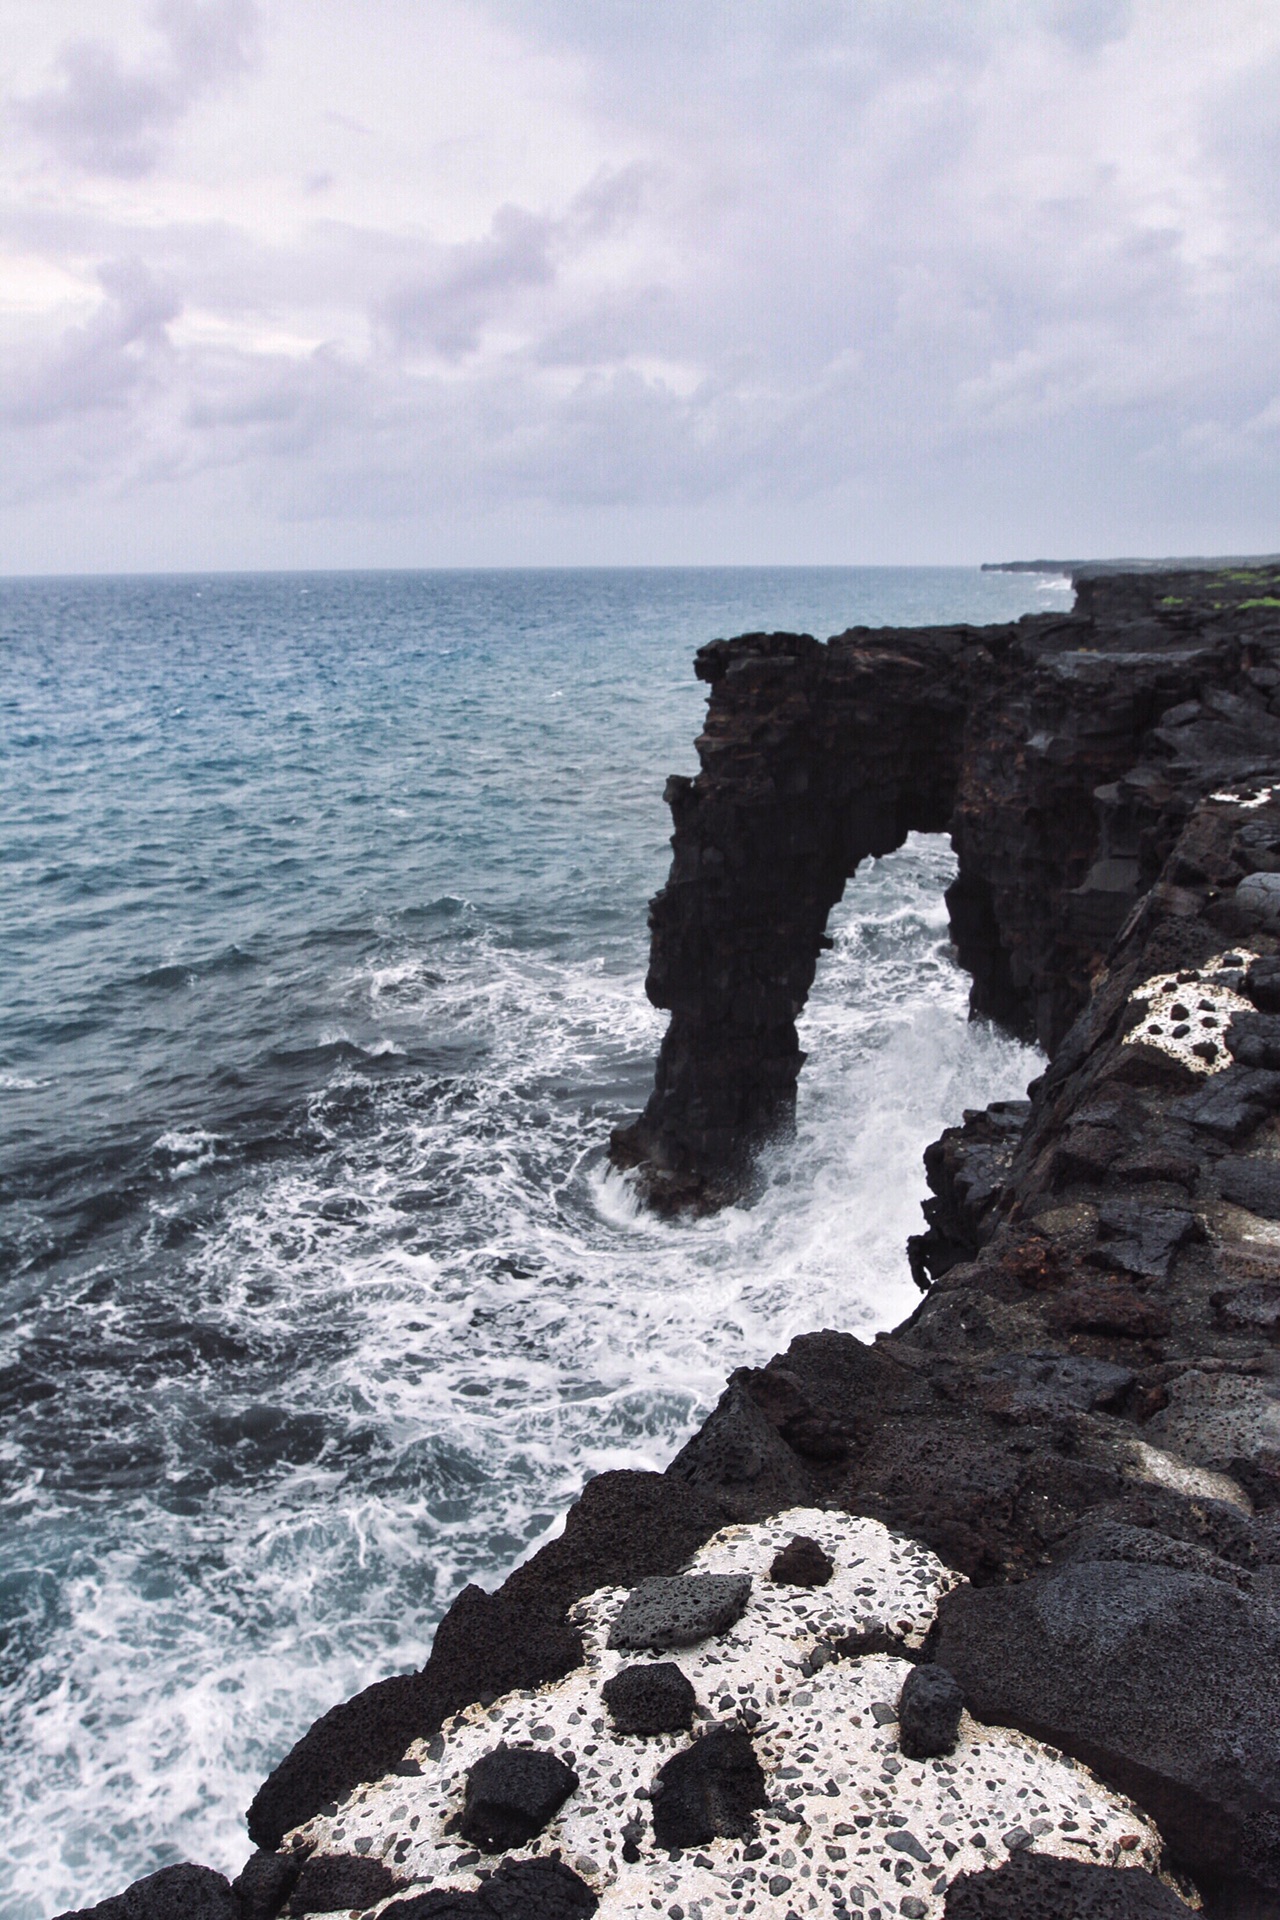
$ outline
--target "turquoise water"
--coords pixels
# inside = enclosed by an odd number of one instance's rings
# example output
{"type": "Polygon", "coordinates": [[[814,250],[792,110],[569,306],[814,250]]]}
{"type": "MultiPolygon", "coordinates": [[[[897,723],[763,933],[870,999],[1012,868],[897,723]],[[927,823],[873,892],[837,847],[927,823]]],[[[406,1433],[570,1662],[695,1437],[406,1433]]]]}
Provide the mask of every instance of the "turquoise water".
{"type": "Polygon", "coordinates": [[[739,630],[997,619],[1069,603],[1063,583],[958,570],[710,569],[0,581],[0,1516],[0,1916],[32,1920],[96,1899],[174,1858],[235,1870],[247,1850],[240,1815],[258,1781],[318,1712],[372,1678],[423,1660],[435,1621],[465,1578],[494,1582],[542,1537],[588,1474],[615,1465],[663,1466],[737,1365],[820,1323],[871,1331],[911,1305],[901,1242],[917,1224],[922,1146],[965,1105],[1019,1091],[1033,1067],[1023,1051],[965,1023],[966,986],[945,946],[946,845],[918,840],[849,889],[809,1012],[798,1138],[772,1155],[760,1203],[687,1227],[643,1219],[602,1158],[609,1126],[644,1101],[662,1020],[643,1000],[647,902],[667,867],[666,773],[692,769],[705,692],[691,674],[695,647],[739,630]]]}

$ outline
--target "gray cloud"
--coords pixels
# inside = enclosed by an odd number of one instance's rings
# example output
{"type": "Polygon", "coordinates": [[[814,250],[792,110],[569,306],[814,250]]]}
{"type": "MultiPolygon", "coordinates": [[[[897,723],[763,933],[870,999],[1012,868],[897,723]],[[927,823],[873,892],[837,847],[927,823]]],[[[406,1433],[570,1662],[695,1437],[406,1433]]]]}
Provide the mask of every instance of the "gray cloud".
{"type": "Polygon", "coordinates": [[[145,175],[157,166],[165,138],[199,97],[239,76],[251,65],[257,48],[258,16],[256,0],[158,0],[150,15],[162,45],[156,57],[144,64],[127,68],[113,47],[98,39],[82,39],[66,45],[57,57],[53,82],[41,91],[11,103],[11,113],[65,162],[84,170],[123,177],[145,175]]]}
{"type": "MultiPolygon", "coordinates": [[[[1280,380],[1275,369],[1280,250],[1270,152],[1280,37],[1234,0],[1200,29],[1188,0],[813,0],[705,0],[685,9],[571,0],[476,0],[534,60],[551,64],[545,131],[572,108],[576,133],[553,190],[493,175],[434,235],[425,198],[419,223],[343,193],[340,160],[309,131],[283,162],[300,196],[289,222],[141,213],[136,203],[0,201],[0,232],[50,260],[110,259],[97,312],[45,348],[42,326],[6,362],[0,459],[15,495],[138,502],[180,541],[212,488],[268,526],[398,529],[379,550],[413,561],[434,528],[502,514],[554,524],[582,557],[599,525],[742,531],[740,557],[950,558],[1029,547],[1273,547],[1269,504],[1280,476],[1280,380]],[[321,202],[300,192],[306,179],[329,182],[321,202]],[[1174,5],[1186,47],[1164,26],[1174,5]]],[[[184,6],[208,37],[181,38],[171,8],[159,76],[209,88],[244,68],[248,10],[184,6]]],[[[123,108],[85,123],[93,153],[156,158],[170,117],[123,108]]],[[[407,146],[370,125],[361,146],[396,169],[407,146]]],[[[329,126],[337,109],[317,98],[309,128],[329,126]]],[[[343,104],[370,116],[369,86],[343,104]]]]}
{"type": "Polygon", "coordinates": [[[550,253],[552,230],[550,221],[511,204],[496,210],[487,237],[440,250],[433,268],[393,287],[379,305],[379,316],[400,350],[424,345],[453,360],[478,348],[482,326],[521,289],[548,284],[556,277],[550,253]]]}
{"type": "Polygon", "coordinates": [[[144,263],[135,259],[105,263],[97,273],[104,298],[88,322],[67,329],[51,350],[16,360],[0,388],[0,416],[13,426],[41,426],[93,411],[129,409],[142,389],[161,381],[169,351],[167,325],[177,317],[181,304],[174,291],[159,284],[144,263]]]}

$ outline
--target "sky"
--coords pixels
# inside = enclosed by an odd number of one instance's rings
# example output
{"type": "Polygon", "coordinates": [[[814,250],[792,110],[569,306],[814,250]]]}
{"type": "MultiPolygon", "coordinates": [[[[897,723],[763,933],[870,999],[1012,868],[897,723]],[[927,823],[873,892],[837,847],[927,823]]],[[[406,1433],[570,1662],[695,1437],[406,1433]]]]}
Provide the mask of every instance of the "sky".
{"type": "Polygon", "coordinates": [[[1280,541],[1280,7],[1272,0],[442,0],[7,0],[0,80],[0,572],[601,564],[942,564],[1015,557],[1276,551],[1280,541]]]}

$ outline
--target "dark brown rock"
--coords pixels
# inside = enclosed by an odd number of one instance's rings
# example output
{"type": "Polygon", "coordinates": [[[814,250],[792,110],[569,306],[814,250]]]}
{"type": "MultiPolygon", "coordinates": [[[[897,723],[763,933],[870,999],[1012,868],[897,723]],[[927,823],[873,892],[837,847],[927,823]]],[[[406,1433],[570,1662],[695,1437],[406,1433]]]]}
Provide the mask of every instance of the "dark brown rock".
{"type": "Polygon", "coordinates": [[[1107,1333],[1133,1340],[1159,1339],[1170,1331],[1171,1317],[1167,1307],[1146,1297],[1130,1285],[1119,1282],[1096,1281],[1067,1289],[1055,1297],[1050,1308],[1050,1323],[1062,1331],[1107,1333]]]}

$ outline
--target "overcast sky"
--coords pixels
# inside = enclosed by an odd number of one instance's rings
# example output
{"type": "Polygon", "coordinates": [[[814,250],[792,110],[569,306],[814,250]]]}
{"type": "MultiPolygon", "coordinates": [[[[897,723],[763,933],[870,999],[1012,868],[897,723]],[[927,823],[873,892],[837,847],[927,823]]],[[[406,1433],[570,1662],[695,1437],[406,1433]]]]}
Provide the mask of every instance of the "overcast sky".
{"type": "Polygon", "coordinates": [[[944,562],[1019,555],[1280,550],[1280,5],[1271,0],[5,0],[0,211],[0,570],[290,566],[728,562],[944,562]]]}

